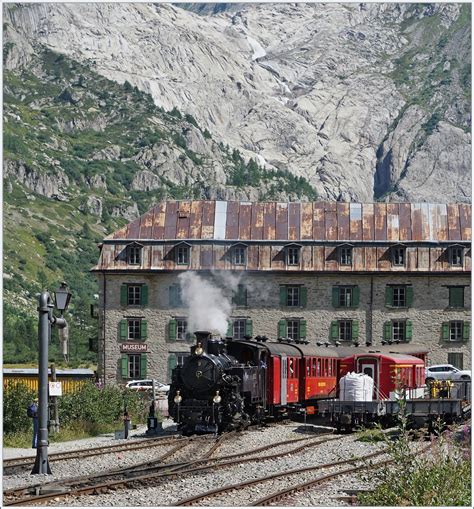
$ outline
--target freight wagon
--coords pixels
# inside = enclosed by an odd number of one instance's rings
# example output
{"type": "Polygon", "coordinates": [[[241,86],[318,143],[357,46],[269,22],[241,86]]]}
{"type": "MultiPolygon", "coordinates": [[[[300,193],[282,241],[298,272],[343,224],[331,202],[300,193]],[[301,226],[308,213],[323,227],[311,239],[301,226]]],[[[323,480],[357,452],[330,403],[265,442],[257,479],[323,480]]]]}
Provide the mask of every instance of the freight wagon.
{"type": "MultiPolygon", "coordinates": [[[[58,369],[56,371],[57,382],[62,382],[62,390],[63,394],[76,391],[79,387],[87,381],[95,381],[94,371],[90,369],[79,369],[62,370],[58,369]]],[[[36,392],[38,391],[38,368],[3,368],[3,382],[4,392],[7,388],[9,383],[21,383],[25,385],[30,389],[36,392]]],[[[51,376],[51,371],[48,369],[49,381],[52,381],[51,376]]]]}

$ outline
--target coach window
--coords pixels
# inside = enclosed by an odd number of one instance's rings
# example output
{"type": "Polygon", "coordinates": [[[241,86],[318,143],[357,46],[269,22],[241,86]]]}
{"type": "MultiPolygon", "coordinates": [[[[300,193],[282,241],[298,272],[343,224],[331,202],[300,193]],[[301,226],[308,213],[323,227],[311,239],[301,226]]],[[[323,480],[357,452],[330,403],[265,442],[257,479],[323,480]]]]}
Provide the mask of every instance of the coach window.
{"type": "Polygon", "coordinates": [[[317,360],[318,359],[314,358],[312,360],[312,377],[316,377],[317,375],[317,360]]]}
{"type": "Polygon", "coordinates": [[[317,360],[317,375],[318,377],[321,376],[321,372],[322,368],[321,364],[321,360],[319,357],[317,360]]]}

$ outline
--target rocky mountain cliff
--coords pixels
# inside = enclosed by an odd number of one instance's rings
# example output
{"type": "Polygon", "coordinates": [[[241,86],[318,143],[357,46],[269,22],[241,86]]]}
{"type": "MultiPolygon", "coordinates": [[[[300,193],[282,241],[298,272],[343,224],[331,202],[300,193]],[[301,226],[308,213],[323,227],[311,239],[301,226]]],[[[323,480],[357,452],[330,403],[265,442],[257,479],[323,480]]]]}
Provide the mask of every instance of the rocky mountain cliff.
{"type": "Polygon", "coordinates": [[[13,44],[6,58],[6,68],[13,69],[27,62],[35,44],[40,43],[87,66],[111,80],[128,83],[151,95],[156,105],[168,111],[175,107],[193,116],[213,137],[270,168],[288,169],[292,174],[305,177],[323,198],[351,200],[468,201],[470,185],[470,23],[470,4],[261,4],[215,5],[203,9],[187,4],[38,4],[6,6],[7,42],[13,44]]]}

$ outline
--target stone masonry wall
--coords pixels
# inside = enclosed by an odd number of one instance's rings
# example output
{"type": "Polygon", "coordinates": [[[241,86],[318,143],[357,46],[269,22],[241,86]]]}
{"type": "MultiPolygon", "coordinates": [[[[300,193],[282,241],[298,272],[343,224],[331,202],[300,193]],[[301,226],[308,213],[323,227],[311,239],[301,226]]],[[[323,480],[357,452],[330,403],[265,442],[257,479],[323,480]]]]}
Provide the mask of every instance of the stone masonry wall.
{"type": "MultiPolygon", "coordinates": [[[[448,342],[442,340],[442,323],[451,320],[470,320],[471,297],[470,292],[470,279],[468,275],[409,275],[405,274],[369,275],[343,274],[326,275],[271,272],[265,274],[247,273],[242,276],[240,282],[248,286],[247,306],[235,308],[231,317],[249,317],[253,322],[253,335],[264,335],[276,340],[278,332],[277,328],[279,319],[294,317],[305,319],[307,323],[307,339],[312,343],[330,341],[330,321],[347,318],[359,320],[359,340],[362,345],[371,338],[373,345],[380,344],[383,338],[384,322],[396,318],[412,320],[414,334],[410,343],[425,345],[429,351],[429,364],[446,363],[448,352],[463,353],[465,370],[471,367],[470,342],[448,342]],[[387,284],[411,284],[413,288],[413,303],[410,309],[394,309],[385,307],[385,289],[387,284]],[[357,309],[333,308],[332,303],[332,287],[336,285],[358,285],[360,289],[360,302],[357,309]],[[279,288],[280,284],[301,284],[307,287],[307,305],[303,308],[284,307],[279,305],[279,288]],[[449,309],[448,286],[465,285],[464,309],[449,309]],[[374,299],[371,306],[371,292],[374,299]]],[[[147,378],[153,377],[162,382],[168,381],[168,353],[188,353],[193,341],[169,341],[168,336],[168,322],[174,317],[186,317],[186,309],[169,307],[169,285],[177,283],[177,273],[149,274],[110,274],[106,275],[105,316],[104,322],[104,292],[102,275],[98,278],[101,289],[100,322],[105,331],[105,374],[107,382],[124,382],[120,375],[119,362],[120,356],[119,323],[123,318],[139,317],[147,320],[148,328],[147,378]],[[148,306],[121,307],[120,302],[120,286],[124,283],[144,283],[148,285],[148,306]]],[[[99,347],[103,350],[103,341],[99,338],[99,347]]]]}

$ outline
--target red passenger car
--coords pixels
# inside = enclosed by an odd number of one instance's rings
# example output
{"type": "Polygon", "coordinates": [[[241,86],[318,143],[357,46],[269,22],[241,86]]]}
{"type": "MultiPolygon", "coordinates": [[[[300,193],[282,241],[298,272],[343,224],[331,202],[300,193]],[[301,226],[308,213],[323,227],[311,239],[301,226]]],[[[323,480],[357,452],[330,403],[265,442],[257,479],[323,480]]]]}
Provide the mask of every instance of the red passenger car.
{"type": "Polygon", "coordinates": [[[372,352],[360,352],[352,355],[341,360],[340,367],[340,377],[350,372],[363,373],[368,375],[374,379],[374,399],[394,399],[395,391],[405,390],[408,398],[414,398],[423,396],[424,374],[424,362],[420,358],[410,355],[394,353],[372,352]]]}

